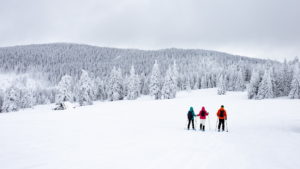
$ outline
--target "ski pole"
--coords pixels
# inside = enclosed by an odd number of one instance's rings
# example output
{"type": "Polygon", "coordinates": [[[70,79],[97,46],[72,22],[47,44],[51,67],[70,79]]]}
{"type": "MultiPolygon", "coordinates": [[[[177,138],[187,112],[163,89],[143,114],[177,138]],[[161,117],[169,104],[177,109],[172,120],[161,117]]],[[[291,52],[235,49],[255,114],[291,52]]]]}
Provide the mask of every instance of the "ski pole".
{"type": "Polygon", "coordinates": [[[211,130],[210,119],[208,114],[208,116],[209,128],[209,130],[211,130]]]}
{"type": "Polygon", "coordinates": [[[194,121],[195,124],[194,125],[196,131],[197,125],[197,118],[195,116],[194,121]]]}
{"type": "Polygon", "coordinates": [[[226,124],[226,132],[228,132],[228,128],[227,119],[225,120],[226,124]]]}
{"type": "Polygon", "coordinates": [[[219,122],[219,118],[216,122],[216,126],[215,131],[217,131],[217,127],[219,122]]]}
{"type": "Polygon", "coordinates": [[[186,123],[184,129],[188,129],[188,125],[187,127],[188,123],[189,120],[187,118],[186,123]]]}

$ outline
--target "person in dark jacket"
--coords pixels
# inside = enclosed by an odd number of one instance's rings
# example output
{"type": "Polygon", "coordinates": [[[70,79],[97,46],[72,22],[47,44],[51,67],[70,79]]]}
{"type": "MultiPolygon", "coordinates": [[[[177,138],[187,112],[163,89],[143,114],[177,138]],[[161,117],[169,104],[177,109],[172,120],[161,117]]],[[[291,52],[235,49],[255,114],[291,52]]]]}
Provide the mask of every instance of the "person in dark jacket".
{"type": "Polygon", "coordinates": [[[218,110],[217,114],[219,121],[218,128],[218,130],[219,132],[222,125],[222,131],[226,130],[225,129],[225,120],[227,120],[227,114],[226,109],[225,111],[223,104],[219,110],[218,110]]]}
{"type": "Polygon", "coordinates": [[[190,107],[190,109],[187,114],[188,120],[188,126],[187,127],[189,131],[190,125],[192,123],[193,130],[195,130],[194,123],[194,117],[197,115],[195,115],[193,107],[190,107]]]}

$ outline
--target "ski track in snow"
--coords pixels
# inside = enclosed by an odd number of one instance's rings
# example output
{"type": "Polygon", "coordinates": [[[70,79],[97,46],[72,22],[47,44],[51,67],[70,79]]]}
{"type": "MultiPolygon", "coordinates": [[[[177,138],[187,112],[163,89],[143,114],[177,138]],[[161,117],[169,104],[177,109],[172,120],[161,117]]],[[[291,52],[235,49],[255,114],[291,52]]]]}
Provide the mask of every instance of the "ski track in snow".
{"type": "Polygon", "coordinates": [[[80,169],[84,168],[91,169],[103,168],[108,169],[154,169],[158,168],[167,169],[245,169],[300,169],[299,155],[300,151],[300,111],[299,100],[290,100],[283,98],[264,100],[246,100],[246,93],[240,92],[229,92],[224,96],[216,96],[216,88],[189,92],[179,92],[177,99],[153,101],[146,96],[134,101],[97,102],[93,105],[61,111],[51,111],[52,105],[37,106],[33,109],[26,109],[18,112],[4,113],[0,114],[0,169],[80,169]],[[195,113],[198,113],[203,104],[210,113],[210,119],[206,121],[206,132],[199,131],[199,118],[195,124],[196,131],[186,129],[186,114],[190,106],[194,106],[195,113]],[[221,104],[225,105],[228,115],[229,132],[216,132],[216,112],[221,104]],[[208,121],[212,127],[209,131],[208,121]]]}

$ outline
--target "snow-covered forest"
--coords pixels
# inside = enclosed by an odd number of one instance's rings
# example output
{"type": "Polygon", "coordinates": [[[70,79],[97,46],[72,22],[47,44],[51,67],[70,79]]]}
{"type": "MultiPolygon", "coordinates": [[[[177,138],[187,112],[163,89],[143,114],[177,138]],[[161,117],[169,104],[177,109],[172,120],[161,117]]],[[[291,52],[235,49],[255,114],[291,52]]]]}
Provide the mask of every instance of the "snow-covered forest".
{"type": "Polygon", "coordinates": [[[0,48],[1,74],[15,74],[17,78],[9,82],[9,85],[1,86],[0,95],[0,102],[1,112],[17,111],[21,108],[27,108],[38,104],[57,103],[64,101],[77,102],[81,105],[90,105],[96,100],[106,100],[111,101],[127,99],[135,99],[141,95],[151,95],[156,99],[170,99],[176,97],[176,92],[180,90],[189,90],[211,88],[217,87],[220,95],[226,94],[226,91],[243,91],[248,90],[248,99],[261,99],[288,96],[292,99],[300,99],[300,84],[299,61],[296,57],[294,60],[282,63],[275,61],[258,59],[232,55],[226,53],[204,50],[186,49],[143,50],[107,48],[84,45],[59,43],[59,44],[32,45],[0,48]],[[32,81],[38,83],[32,86],[32,81]]]}

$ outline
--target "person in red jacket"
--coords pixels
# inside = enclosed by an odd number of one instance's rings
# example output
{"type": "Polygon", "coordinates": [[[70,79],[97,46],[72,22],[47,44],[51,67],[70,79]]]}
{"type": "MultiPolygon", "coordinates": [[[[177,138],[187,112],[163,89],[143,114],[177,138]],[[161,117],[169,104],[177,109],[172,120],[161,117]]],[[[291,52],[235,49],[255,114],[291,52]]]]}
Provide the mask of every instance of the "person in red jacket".
{"type": "Polygon", "coordinates": [[[225,120],[227,120],[227,114],[226,110],[225,110],[223,105],[220,106],[222,107],[218,110],[217,115],[219,120],[218,129],[219,133],[220,132],[221,124],[222,126],[222,131],[224,131],[225,127],[225,120]]]}
{"type": "Polygon", "coordinates": [[[201,117],[200,118],[200,130],[205,131],[205,124],[206,116],[210,115],[209,114],[205,109],[204,105],[201,110],[197,116],[201,117]]]}

